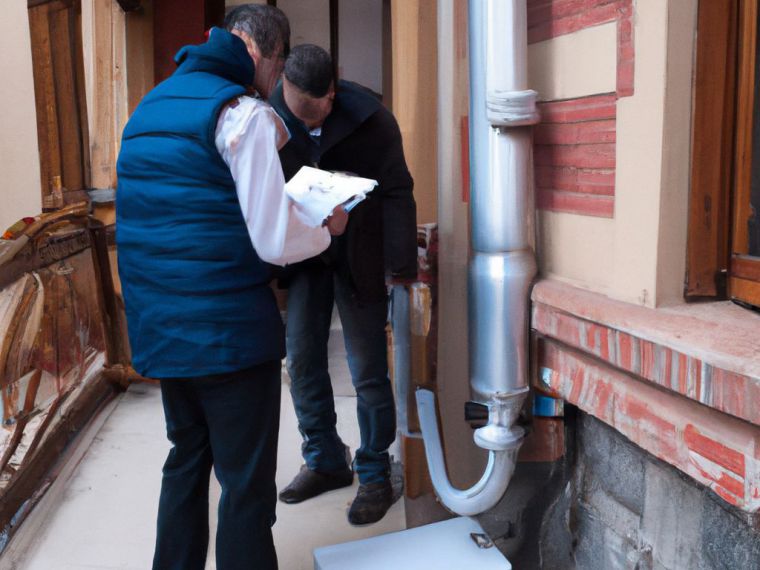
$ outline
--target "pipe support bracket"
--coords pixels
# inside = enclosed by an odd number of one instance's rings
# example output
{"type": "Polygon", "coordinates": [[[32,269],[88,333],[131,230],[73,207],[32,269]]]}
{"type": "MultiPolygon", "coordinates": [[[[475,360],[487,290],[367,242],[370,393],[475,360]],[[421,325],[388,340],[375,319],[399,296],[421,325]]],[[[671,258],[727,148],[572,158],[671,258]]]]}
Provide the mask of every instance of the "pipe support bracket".
{"type": "Polygon", "coordinates": [[[523,91],[489,91],[486,98],[487,116],[488,122],[495,127],[513,127],[537,124],[541,118],[536,106],[537,92],[533,90],[525,90],[523,91]]]}

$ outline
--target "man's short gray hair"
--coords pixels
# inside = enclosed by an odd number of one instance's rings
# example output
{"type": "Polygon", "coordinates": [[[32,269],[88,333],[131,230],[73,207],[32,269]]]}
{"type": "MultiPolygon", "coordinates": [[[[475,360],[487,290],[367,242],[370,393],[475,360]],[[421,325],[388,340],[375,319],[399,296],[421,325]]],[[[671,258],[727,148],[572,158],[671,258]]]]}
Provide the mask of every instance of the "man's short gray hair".
{"type": "Polygon", "coordinates": [[[225,28],[229,31],[236,29],[249,35],[254,41],[264,57],[270,58],[281,41],[284,52],[283,56],[287,56],[289,52],[290,28],[286,15],[279,9],[273,6],[261,4],[247,4],[236,7],[227,14],[224,23],[225,28]]]}

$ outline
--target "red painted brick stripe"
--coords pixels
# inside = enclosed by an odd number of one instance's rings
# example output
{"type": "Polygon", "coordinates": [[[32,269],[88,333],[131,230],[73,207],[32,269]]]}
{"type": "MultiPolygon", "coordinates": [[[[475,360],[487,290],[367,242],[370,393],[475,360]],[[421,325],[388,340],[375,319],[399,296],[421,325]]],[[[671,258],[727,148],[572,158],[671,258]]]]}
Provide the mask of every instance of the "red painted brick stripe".
{"type": "Polygon", "coordinates": [[[544,145],[568,145],[581,144],[612,143],[616,142],[615,120],[599,120],[579,123],[567,123],[563,124],[553,123],[538,124],[534,129],[534,138],[535,144],[544,145]]]}
{"type": "Polygon", "coordinates": [[[556,190],[537,189],[537,207],[544,210],[577,214],[598,217],[612,218],[614,215],[614,198],[611,196],[600,196],[581,193],[554,191],[556,190]]]}
{"type": "Polygon", "coordinates": [[[613,427],[637,445],[707,486],[726,501],[750,513],[760,512],[760,463],[754,459],[760,450],[760,432],[754,427],[682,398],[675,394],[664,392],[612,367],[553,340],[541,338],[538,344],[538,363],[543,370],[536,382],[537,387],[564,399],[613,427]]]}
{"type": "Polygon", "coordinates": [[[690,449],[696,452],[715,463],[724,467],[743,478],[746,476],[746,465],[744,455],[717,442],[701,434],[697,428],[689,423],[684,432],[684,439],[690,449]]]}
{"type": "Polygon", "coordinates": [[[599,144],[559,145],[536,145],[534,149],[534,158],[536,166],[563,166],[581,168],[611,169],[615,167],[615,144],[599,144]]]}
{"type": "Polygon", "coordinates": [[[529,19],[528,38],[528,43],[535,43],[563,35],[569,34],[587,28],[616,20],[618,16],[618,8],[617,4],[608,4],[563,17],[540,23],[531,27],[529,19]]]}
{"type": "Polygon", "coordinates": [[[532,26],[546,21],[575,15],[591,9],[597,8],[609,4],[624,4],[626,0],[528,0],[527,5],[528,21],[528,25],[532,26]]]}
{"type": "Polygon", "coordinates": [[[541,123],[573,123],[587,121],[595,121],[616,118],[616,108],[617,98],[615,94],[603,94],[568,100],[540,103],[541,123]]]}
{"type": "Polygon", "coordinates": [[[618,21],[618,42],[617,65],[617,75],[616,88],[618,97],[625,97],[633,95],[634,89],[634,67],[635,55],[633,25],[633,9],[630,3],[628,3],[621,8],[621,15],[618,21]]]}
{"type": "Polygon", "coordinates": [[[618,22],[617,35],[617,55],[618,63],[616,89],[618,97],[632,96],[634,89],[634,52],[633,9],[632,0],[528,0],[528,42],[533,43],[576,32],[594,26],[614,21],[618,22]]]}
{"type": "Polygon", "coordinates": [[[606,94],[596,96],[541,104],[542,122],[535,129],[534,161],[536,170],[537,206],[545,210],[611,218],[614,213],[615,122],[616,110],[616,95],[606,94]]]}
{"type": "Polygon", "coordinates": [[[611,169],[581,169],[573,167],[557,166],[537,166],[535,170],[535,179],[537,188],[547,190],[582,193],[595,195],[614,196],[615,171],[611,169]]]}

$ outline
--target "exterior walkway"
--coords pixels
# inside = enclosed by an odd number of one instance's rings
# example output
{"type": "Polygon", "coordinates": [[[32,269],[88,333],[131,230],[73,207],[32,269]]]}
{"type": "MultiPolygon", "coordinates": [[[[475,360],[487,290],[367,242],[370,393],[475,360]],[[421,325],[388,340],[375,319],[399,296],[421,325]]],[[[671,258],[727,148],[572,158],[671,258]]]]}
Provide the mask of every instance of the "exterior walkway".
{"type": "MultiPolygon", "coordinates": [[[[152,385],[133,385],[96,419],[79,453],[82,459],[69,466],[21,528],[0,561],[0,569],[29,570],[57,570],[112,569],[144,570],[151,565],[161,468],[169,448],[165,435],[159,388],[152,385]]],[[[403,501],[397,502],[383,520],[376,524],[360,528],[352,527],[346,520],[346,510],[356,491],[356,481],[353,487],[331,492],[299,505],[278,504],[278,522],[273,529],[281,570],[309,570],[313,568],[312,551],[316,547],[368,537],[405,528],[403,501]]],[[[346,367],[341,331],[333,328],[330,352],[340,434],[353,451],[358,446],[359,436],[355,413],[356,399],[346,367]]],[[[277,480],[278,489],[284,487],[297,472],[301,464],[300,438],[287,384],[287,374],[283,371],[282,415],[277,480]]],[[[215,526],[215,510],[220,490],[212,476],[210,516],[213,538],[215,526]]],[[[206,569],[215,569],[213,539],[206,569]]]]}

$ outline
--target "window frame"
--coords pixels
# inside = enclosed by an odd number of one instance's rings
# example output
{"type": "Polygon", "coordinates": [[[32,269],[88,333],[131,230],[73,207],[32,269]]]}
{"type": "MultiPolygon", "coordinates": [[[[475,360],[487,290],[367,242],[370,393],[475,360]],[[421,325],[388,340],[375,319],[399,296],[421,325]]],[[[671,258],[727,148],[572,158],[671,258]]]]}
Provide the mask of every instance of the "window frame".
{"type": "Polygon", "coordinates": [[[752,117],[754,109],[755,53],[757,30],[758,0],[713,0],[699,4],[693,114],[691,179],[687,255],[687,271],[684,296],[688,300],[731,298],[760,306],[760,258],[748,256],[748,244],[746,222],[749,206],[752,151],[752,117]],[[725,74],[715,72],[724,68],[725,74]]]}
{"type": "Polygon", "coordinates": [[[737,104],[734,177],[733,213],[732,217],[731,254],[729,273],[729,295],[734,298],[760,307],[760,257],[749,255],[749,243],[747,226],[751,205],[751,173],[753,153],[753,125],[759,119],[753,116],[755,112],[755,84],[760,78],[756,77],[756,66],[758,31],[758,0],[740,0],[738,18],[738,69],[736,91],[737,104]]]}

